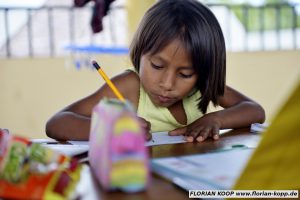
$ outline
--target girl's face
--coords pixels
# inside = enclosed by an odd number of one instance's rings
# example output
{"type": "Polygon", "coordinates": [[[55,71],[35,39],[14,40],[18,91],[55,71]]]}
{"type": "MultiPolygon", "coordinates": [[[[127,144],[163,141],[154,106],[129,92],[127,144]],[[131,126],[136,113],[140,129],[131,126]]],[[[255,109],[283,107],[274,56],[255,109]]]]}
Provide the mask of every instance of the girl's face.
{"type": "Polygon", "coordinates": [[[140,62],[140,71],[139,71],[141,83],[145,90],[148,94],[151,100],[156,106],[169,107],[173,105],[177,102],[181,100],[191,92],[195,85],[198,77],[194,70],[190,56],[182,44],[180,40],[176,39],[159,52],[153,55],[147,53],[142,56],[140,62]]]}

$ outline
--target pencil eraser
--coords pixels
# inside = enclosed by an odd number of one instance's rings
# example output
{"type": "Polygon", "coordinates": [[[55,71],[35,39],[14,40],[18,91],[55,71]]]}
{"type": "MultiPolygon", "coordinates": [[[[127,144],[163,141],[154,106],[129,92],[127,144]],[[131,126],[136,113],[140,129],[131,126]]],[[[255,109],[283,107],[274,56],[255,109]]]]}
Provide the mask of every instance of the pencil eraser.
{"type": "Polygon", "coordinates": [[[94,60],[93,59],[92,63],[94,67],[98,70],[100,67],[98,63],[94,60]]]}

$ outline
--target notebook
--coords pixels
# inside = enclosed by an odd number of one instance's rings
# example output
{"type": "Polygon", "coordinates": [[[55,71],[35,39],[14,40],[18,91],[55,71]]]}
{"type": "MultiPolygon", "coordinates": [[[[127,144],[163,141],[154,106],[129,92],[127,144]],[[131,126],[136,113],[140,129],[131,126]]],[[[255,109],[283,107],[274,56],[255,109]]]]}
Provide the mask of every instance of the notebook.
{"type": "Polygon", "coordinates": [[[217,189],[228,189],[232,188],[237,179],[246,165],[249,159],[252,154],[254,149],[248,148],[242,149],[235,149],[218,152],[204,154],[200,154],[185,156],[151,159],[151,167],[152,171],[158,174],[171,181],[180,187],[186,190],[203,190],[208,189],[212,190],[217,189]]]}

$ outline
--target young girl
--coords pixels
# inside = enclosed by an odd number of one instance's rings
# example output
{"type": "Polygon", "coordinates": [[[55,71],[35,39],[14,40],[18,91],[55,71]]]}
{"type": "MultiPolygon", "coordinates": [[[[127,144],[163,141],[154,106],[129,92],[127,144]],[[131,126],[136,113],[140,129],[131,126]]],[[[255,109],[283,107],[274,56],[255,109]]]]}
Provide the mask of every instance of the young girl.
{"type": "MultiPolygon", "coordinates": [[[[248,127],[251,123],[262,123],[265,119],[264,111],[261,106],[247,97],[225,84],[226,60],[226,54],[224,38],[219,24],[213,13],[206,7],[196,0],[160,0],[148,10],[143,18],[131,44],[130,55],[135,70],[128,70],[113,78],[113,82],[123,95],[127,99],[134,105],[141,120],[141,124],[148,132],[147,139],[151,138],[150,132],[169,131],[169,135],[185,135],[188,142],[202,142],[208,138],[219,139],[219,129],[248,127]],[[225,109],[207,114],[207,107],[211,101],[215,106],[219,105],[225,109]]],[[[87,140],[89,136],[90,121],[93,107],[104,97],[117,98],[106,83],[94,93],[68,106],[54,115],[47,123],[46,132],[49,137],[61,140],[87,140]]]]}

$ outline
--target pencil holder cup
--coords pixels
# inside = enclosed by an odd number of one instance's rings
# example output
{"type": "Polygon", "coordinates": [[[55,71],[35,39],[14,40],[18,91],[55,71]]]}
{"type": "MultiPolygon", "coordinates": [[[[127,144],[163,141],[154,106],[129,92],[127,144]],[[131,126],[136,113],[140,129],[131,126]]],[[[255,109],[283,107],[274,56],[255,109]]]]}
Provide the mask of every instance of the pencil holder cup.
{"type": "Polygon", "coordinates": [[[127,192],[137,192],[145,189],[149,181],[149,168],[148,153],[144,143],[144,131],[140,124],[132,106],[129,102],[124,102],[114,99],[103,99],[93,108],[91,125],[89,143],[90,141],[89,160],[91,168],[96,178],[104,189],[109,191],[118,189],[127,192]]]}

